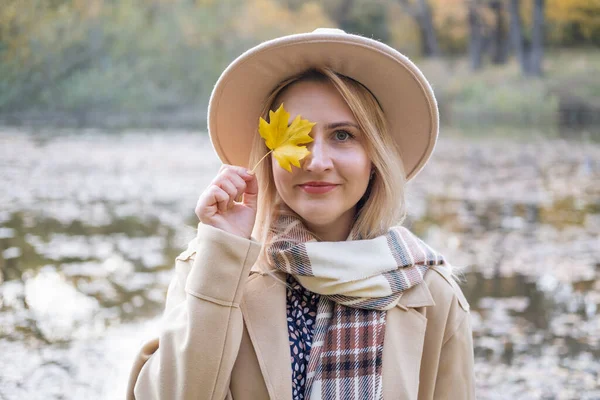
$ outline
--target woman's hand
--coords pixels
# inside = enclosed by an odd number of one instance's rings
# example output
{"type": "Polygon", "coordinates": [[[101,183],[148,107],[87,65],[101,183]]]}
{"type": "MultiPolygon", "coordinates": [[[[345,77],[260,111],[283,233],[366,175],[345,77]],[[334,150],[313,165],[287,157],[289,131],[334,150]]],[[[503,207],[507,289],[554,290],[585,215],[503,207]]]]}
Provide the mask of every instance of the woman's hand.
{"type": "Polygon", "coordinates": [[[250,238],[256,218],[258,190],[258,183],[255,175],[248,172],[245,168],[224,164],[217,175],[204,192],[200,195],[195,212],[201,222],[245,238],[250,238]],[[234,201],[242,195],[242,202],[234,201]]]}

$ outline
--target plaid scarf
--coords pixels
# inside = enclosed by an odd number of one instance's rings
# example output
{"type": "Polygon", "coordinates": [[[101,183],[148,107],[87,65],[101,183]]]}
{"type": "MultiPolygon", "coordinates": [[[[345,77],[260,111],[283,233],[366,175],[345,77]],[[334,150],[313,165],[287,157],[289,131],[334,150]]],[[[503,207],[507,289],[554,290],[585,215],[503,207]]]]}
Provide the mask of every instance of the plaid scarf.
{"type": "Polygon", "coordinates": [[[382,399],[382,359],[387,310],[396,306],[404,290],[421,283],[430,265],[444,264],[444,259],[404,227],[393,227],[385,235],[369,240],[362,240],[354,234],[350,235],[352,240],[337,242],[320,242],[309,232],[298,218],[282,214],[277,220],[272,230],[267,253],[271,262],[276,269],[293,275],[306,289],[320,294],[305,387],[305,398],[318,399],[382,399]]]}

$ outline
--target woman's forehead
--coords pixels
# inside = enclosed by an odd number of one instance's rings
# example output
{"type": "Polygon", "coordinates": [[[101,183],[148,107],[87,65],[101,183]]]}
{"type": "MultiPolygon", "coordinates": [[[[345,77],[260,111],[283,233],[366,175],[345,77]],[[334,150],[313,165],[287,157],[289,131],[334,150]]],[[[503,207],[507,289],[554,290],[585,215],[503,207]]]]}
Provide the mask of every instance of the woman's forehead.
{"type": "Polygon", "coordinates": [[[278,99],[276,107],[283,103],[284,107],[290,114],[290,122],[298,115],[317,123],[327,123],[345,121],[352,122],[356,122],[355,118],[350,108],[344,99],[335,87],[330,83],[322,82],[307,81],[296,83],[287,88],[278,99]]]}

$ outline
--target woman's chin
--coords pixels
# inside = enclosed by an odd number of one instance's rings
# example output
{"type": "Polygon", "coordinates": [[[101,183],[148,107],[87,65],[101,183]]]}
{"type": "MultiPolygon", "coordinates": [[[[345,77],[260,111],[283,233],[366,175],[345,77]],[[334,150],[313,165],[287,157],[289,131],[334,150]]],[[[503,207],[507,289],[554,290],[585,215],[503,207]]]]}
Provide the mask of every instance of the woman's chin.
{"type": "Polygon", "coordinates": [[[308,229],[329,228],[334,228],[339,223],[351,223],[352,217],[350,214],[354,213],[353,209],[345,209],[339,205],[340,202],[329,201],[325,202],[298,202],[295,204],[288,205],[305,223],[308,229]]]}
{"type": "Polygon", "coordinates": [[[342,215],[329,212],[325,212],[321,209],[318,210],[304,210],[298,214],[305,222],[308,226],[317,227],[327,226],[332,224],[336,222],[342,215]]]}

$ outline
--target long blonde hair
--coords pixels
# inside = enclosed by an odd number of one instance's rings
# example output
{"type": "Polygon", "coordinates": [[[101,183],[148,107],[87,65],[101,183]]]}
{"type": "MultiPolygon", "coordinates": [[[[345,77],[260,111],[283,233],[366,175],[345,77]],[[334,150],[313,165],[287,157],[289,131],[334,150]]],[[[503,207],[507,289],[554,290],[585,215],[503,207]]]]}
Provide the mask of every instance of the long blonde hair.
{"type": "MultiPolygon", "coordinates": [[[[369,90],[357,81],[337,73],[329,68],[324,67],[311,69],[280,83],[265,101],[262,112],[262,117],[268,120],[268,113],[276,107],[278,99],[288,87],[294,84],[305,81],[321,82],[325,84],[332,84],[338,91],[348,105],[366,139],[365,149],[374,167],[374,174],[362,199],[358,202],[357,213],[352,232],[365,239],[377,237],[387,232],[389,228],[402,222],[406,216],[405,196],[404,191],[406,182],[404,169],[399,150],[388,129],[385,116],[377,100],[369,90]]],[[[272,157],[267,157],[255,170],[259,184],[258,213],[252,236],[264,244],[258,266],[266,272],[264,266],[268,261],[265,250],[269,246],[268,239],[270,230],[279,210],[282,201],[276,190],[272,170],[272,157]]],[[[252,146],[249,165],[254,165],[269,151],[260,135],[256,133],[252,146]]]]}

